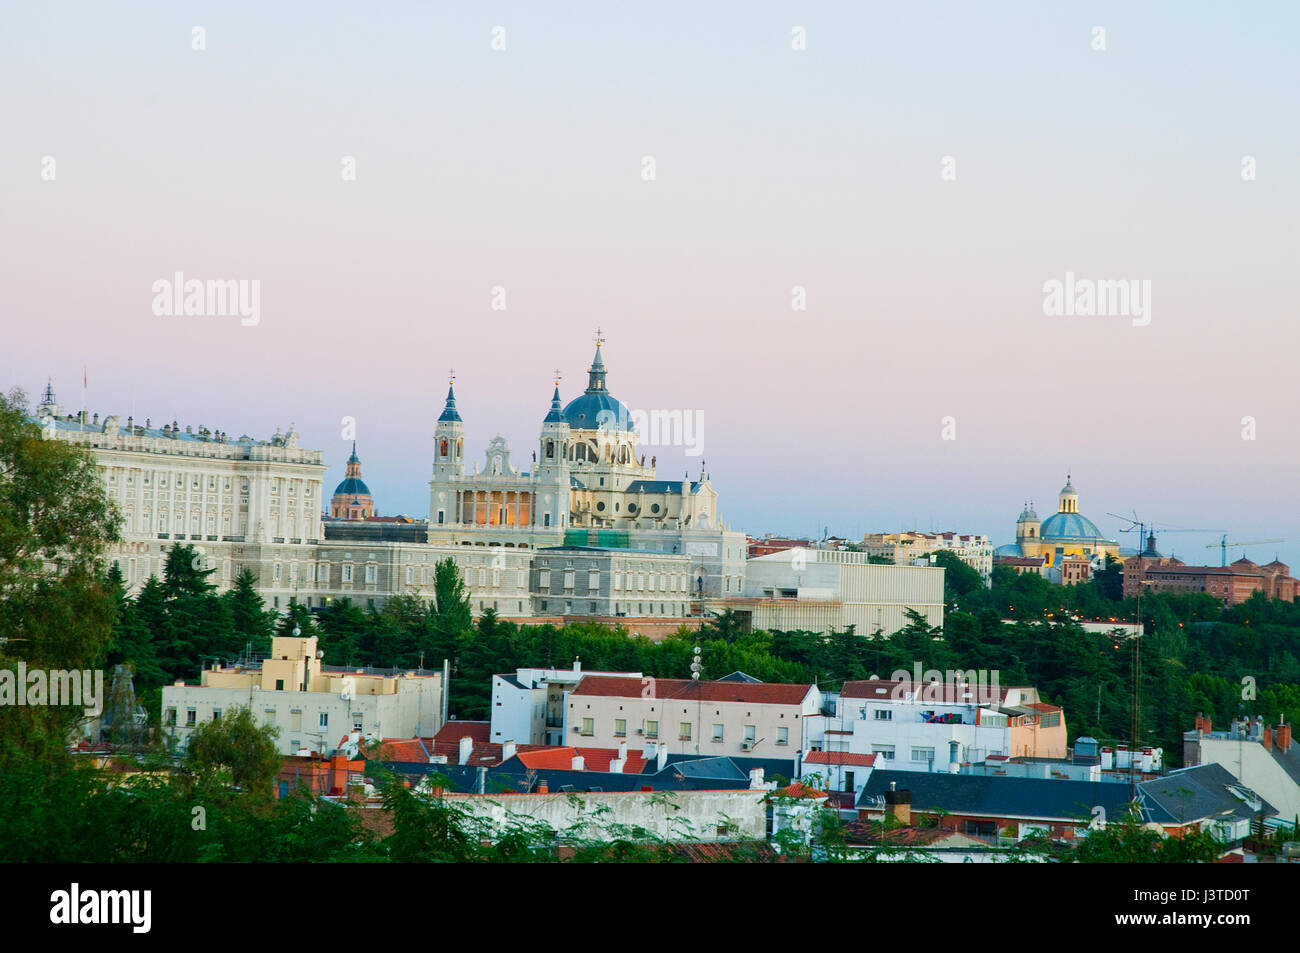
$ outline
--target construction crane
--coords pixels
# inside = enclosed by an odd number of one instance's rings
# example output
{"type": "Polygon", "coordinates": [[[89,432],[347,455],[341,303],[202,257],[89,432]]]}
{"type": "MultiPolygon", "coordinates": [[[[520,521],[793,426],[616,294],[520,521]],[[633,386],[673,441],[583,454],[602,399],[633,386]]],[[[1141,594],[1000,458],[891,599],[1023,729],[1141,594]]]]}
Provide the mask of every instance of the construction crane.
{"type": "Polygon", "coordinates": [[[1120,530],[1123,532],[1130,532],[1137,528],[1139,532],[1139,553],[1148,542],[1148,529],[1153,538],[1157,533],[1162,534],[1170,533],[1217,533],[1225,532],[1221,529],[1180,528],[1164,527],[1157,530],[1157,524],[1153,522],[1148,523],[1140,519],[1135,512],[1132,517],[1122,516],[1118,514],[1108,513],[1109,516],[1128,522],[1129,526],[1120,530]]]}
{"type": "Polygon", "coordinates": [[[1280,538],[1235,542],[1229,543],[1224,535],[1219,543],[1209,544],[1205,548],[1220,548],[1221,552],[1221,566],[1227,566],[1226,555],[1226,551],[1228,547],[1241,547],[1253,545],[1260,545],[1285,542],[1287,540],[1280,538]]]}

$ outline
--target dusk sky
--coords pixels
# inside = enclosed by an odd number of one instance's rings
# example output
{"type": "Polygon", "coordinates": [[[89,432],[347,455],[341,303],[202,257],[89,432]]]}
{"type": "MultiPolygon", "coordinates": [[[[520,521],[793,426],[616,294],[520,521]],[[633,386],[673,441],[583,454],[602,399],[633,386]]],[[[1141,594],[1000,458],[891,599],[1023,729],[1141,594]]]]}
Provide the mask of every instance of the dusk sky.
{"type": "MultiPolygon", "coordinates": [[[[356,418],[358,450],[380,513],[427,517],[433,429],[453,366],[471,463],[497,432],[526,465],[548,406],[556,367],[566,403],[584,388],[599,326],[611,393],[632,408],[702,414],[703,455],[733,529],[805,535],[944,529],[1014,538],[1014,522],[1027,498],[1047,516],[1072,472],[1082,511],[1127,548],[1137,535],[1106,513],[1285,542],[1243,552],[1300,566],[1300,516],[1295,505],[1300,264],[1300,6],[1288,3],[560,3],[552,15],[520,6],[459,3],[56,3],[7,5],[0,14],[0,382],[33,394],[51,377],[67,411],[87,410],[268,437],[293,421],[303,444],[326,453],[326,494],[343,475],[342,418],[356,418]],[[153,283],[184,276],[260,282],[260,317],[155,315],[153,283]],[[1044,284],[1067,279],[1151,282],[1147,315],[1046,315],[1044,284]]],[[[1217,565],[1219,532],[1166,535],[1161,551],[1217,565]]],[[[654,445],[660,478],[699,473],[700,457],[654,445]]]]}

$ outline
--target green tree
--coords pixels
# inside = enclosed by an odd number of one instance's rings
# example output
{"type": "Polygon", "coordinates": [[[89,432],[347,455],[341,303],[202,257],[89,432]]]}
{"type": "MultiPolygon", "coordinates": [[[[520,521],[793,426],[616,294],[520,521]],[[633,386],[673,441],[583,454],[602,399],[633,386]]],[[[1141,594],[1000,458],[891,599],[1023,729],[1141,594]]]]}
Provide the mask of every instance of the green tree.
{"type": "Polygon", "coordinates": [[[1146,827],[1135,814],[1130,815],[1107,824],[1104,828],[1090,831],[1075,848],[1071,859],[1080,863],[1213,863],[1222,851],[1222,847],[1212,833],[1195,828],[1188,829],[1177,836],[1165,836],[1161,831],[1146,827]]]}
{"type": "Polygon", "coordinates": [[[954,552],[947,550],[939,550],[933,554],[934,565],[944,569],[945,601],[950,608],[958,605],[967,606],[968,597],[975,596],[984,597],[986,588],[983,579],[977,571],[967,564],[954,552]]]}
{"type": "Polygon", "coordinates": [[[225,596],[231,608],[234,636],[246,644],[250,643],[254,657],[270,653],[275,614],[267,610],[264,601],[256,588],[256,576],[245,567],[236,576],[233,587],[225,596]]]}
{"type": "MultiPolygon", "coordinates": [[[[106,547],[119,539],[119,520],[90,455],[63,441],[44,438],[41,428],[29,420],[25,395],[16,390],[0,400],[0,667],[14,669],[20,660],[35,669],[93,669],[102,666],[112,639],[112,629],[119,601],[107,582],[104,561],[106,547]]],[[[66,740],[83,716],[80,707],[44,705],[7,708],[0,722],[0,774],[12,758],[63,759],[66,740]]]]}
{"type": "Polygon", "coordinates": [[[270,725],[258,725],[249,708],[237,707],[225,712],[222,717],[199,725],[189,737],[184,764],[187,780],[192,791],[210,793],[231,787],[258,797],[271,798],[274,780],[283,762],[276,744],[280,729],[270,725]]]}

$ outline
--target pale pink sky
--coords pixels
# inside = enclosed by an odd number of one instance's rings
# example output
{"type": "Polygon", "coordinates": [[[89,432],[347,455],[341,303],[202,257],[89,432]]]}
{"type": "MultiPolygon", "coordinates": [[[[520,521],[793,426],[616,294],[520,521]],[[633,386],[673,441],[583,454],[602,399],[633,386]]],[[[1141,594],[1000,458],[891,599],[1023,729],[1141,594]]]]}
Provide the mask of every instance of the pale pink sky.
{"type": "MultiPolygon", "coordinates": [[[[452,365],[473,454],[499,430],[527,462],[559,366],[566,401],[582,389],[595,326],[605,329],[610,391],[632,407],[703,411],[705,458],[730,523],[756,533],[935,528],[987,533],[1004,543],[1027,496],[1045,516],[1070,469],[1086,515],[1114,534],[1113,510],[1184,527],[1222,527],[1235,539],[1287,536],[1288,544],[1247,550],[1252,558],[1300,560],[1300,518],[1294,516],[1297,223],[1296,12],[1289,6],[1089,5],[1048,11],[1028,2],[979,13],[965,4],[919,4],[904,10],[823,4],[801,13],[783,4],[665,5],[625,14],[594,3],[549,19],[514,9],[428,13],[409,3],[375,17],[346,4],[144,4],[116,10],[90,3],[8,12],[0,26],[0,307],[5,329],[0,375],[34,392],[52,374],[64,405],[78,405],[83,364],[89,368],[91,410],[267,435],[291,421],[342,478],[341,417],[356,416],[363,469],[382,511],[426,515],[432,428],[452,365]],[[262,319],[154,317],[151,284],[180,270],[190,277],[260,280],[262,319]],[[1122,317],[1045,317],[1042,284],[1065,276],[1152,281],[1150,326],[1122,317]],[[793,285],[807,288],[807,312],[790,310],[793,285]],[[806,27],[807,50],[791,50],[791,28],[806,27]],[[342,157],[356,156],[356,182],[341,179],[342,157]],[[642,156],[655,156],[657,180],[641,180],[642,156]],[[956,158],[956,181],[940,179],[942,157],[956,158]],[[944,416],[956,418],[957,440],[940,440],[944,416]],[[1257,440],[1240,439],[1244,416],[1256,417],[1257,440]],[[1107,50],[1090,49],[1096,24],[1106,26],[1107,50]],[[41,180],[42,157],[55,157],[56,180],[41,180]],[[1240,176],[1245,155],[1257,158],[1257,180],[1240,176]],[[491,49],[493,26],[505,26],[506,50],[491,49]],[[205,27],[205,51],[190,48],[193,26],[205,27]],[[506,311],[490,309],[496,285],[506,288],[506,311]]],[[[1199,562],[1212,534],[1162,539],[1161,548],[1199,562]]],[[[678,448],[656,448],[662,477],[699,467],[678,448]]]]}

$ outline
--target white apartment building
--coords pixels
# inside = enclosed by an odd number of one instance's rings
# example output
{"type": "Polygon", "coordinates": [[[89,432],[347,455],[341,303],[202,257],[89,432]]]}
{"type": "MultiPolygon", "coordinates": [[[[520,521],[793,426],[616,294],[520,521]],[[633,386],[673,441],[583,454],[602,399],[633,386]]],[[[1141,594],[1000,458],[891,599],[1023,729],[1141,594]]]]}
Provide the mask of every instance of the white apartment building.
{"type": "Polygon", "coordinates": [[[962,684],[955,680],[930,683],[907,681],[870,680],[847,682],[834,698],[834,716],[827,720],[823,750],[876,756],[875,766],[897,770],[958,772],[963,764],[980,763],[990,756],[1061,758],[1067,757],[1066,726],[1062,709],[1041,702],[1036,688],[978,683],[962,684]]]}
{"type": "Polygon", "coordinates": [[[162,689],[163,730],[183,748],[194,729],[238,708],[248,708],[259,722],[280,728],[279,751],[287,756],[305,750],[331,755],[353,731],[381,738],[432,737],[443,724],[443,686],[441,673],[406,671],[394,673],[371,669],[325,669],[321,664],[316,638],[275,637],[271,657],[255,667],[218,667],[203,670],[199,686],[178,682],[162,689]]]}
{"type": "Polygon", "coordinates": [[[793,760],[821,740],[825,717],[822,712],[822,695],[815,685],[758,682],[739,675],[713,681],[628,676],[618,677],[588,675],[564,698],[564,743],[593,747],[616,748],[625,741],[635,745],[654,740],[668,747],[670,753],[726,757],[745,757],[793,760]]]}
{"type": "Polygon", "coordinates": [[[587,676],[606,676],[637,680],[642,678],[641,672],[583,672],[580,660],[575,660],[571,669],[520,668],[513,674],[494,674],[492,684],[492,706],[489,737],[491,742],[542,745],[561,745],[576,743],[565,738],[564,725],[567,695],[587,676]]]}

